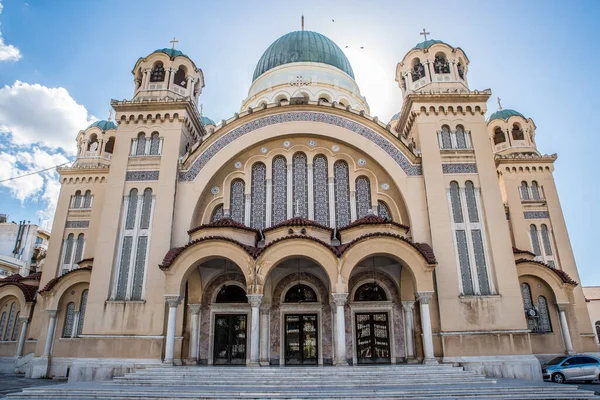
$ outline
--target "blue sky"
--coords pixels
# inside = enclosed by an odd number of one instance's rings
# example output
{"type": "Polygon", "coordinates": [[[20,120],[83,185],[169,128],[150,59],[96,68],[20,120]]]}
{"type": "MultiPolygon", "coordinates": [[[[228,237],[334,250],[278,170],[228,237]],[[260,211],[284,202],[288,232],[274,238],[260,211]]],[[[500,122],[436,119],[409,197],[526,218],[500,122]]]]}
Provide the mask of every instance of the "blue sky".
{"type": "MultiPolygon", "coordinates": [[[[306,15],[306,29],[323,33],[343,48],[352,64],[358,83],[374,114],[387,121],[401,106],[401,95],[394,78],[395,66],[409,49],[423,38],[418,33],[426,27],[432,37],[462,48],[470,58],[469,81],[471,89],[491,88],[490,113],[496,109],[496,96],[501,96],[504,108],[513,108],[536,121],[538,149],[543,153],[558,153],[555,176],[580,274],[584,285],[600,285],[594,253],[600,234],[598,167],[596,152],[600,145],[594,119],[597,115],[600,56],[598,49],[600,2],[596,1],[398,1],[173,1],[146,1],[0,0],[0,180],[72,159],[76,133],[94,119],[107,117],[111,99],[131,98],[133,90],[131,70],[137,59],[160,47],[168,47],[174,35],[179,41],[177,47],[189,55],[204,72],[206,84],[201,99],[205,114],[218,122],[238,111],[249,87],[255,66],[263,51],[279,36],[300,28],[300,14],[306,15]]],[[[9,213],[12,220],[50,221],[59,188],[54,171],[0,185],[0,213],[9,213]]]]}

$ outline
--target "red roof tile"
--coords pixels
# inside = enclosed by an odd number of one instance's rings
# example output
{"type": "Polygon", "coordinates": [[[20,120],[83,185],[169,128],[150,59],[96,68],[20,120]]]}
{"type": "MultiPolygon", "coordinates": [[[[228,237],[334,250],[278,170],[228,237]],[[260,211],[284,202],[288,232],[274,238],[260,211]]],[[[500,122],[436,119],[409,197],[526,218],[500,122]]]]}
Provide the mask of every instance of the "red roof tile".
{"type": "Polygon", "coordinates": [[[562,270],[557,269],[550,266],[549,265],[539,261],[533,260],[523,259],[519,259],[514,262],[517,264],[527,263],[531,263],[539,265],[549,269],[561,278],[561,280],[565,283],[577,286],[579,284],[571,278],[567,273],[562,270]]]}
{"type": "Polygon", "coordinates": [[[374,215],[373,214],[369,214],[365,216],[356,220],[348,225],[338,229],[339,232],[359,226],[366,225],[379,225],[388,224],[396,226],[400,228],[408,230],[409,228],[408,226],[398,223],[383,217],[374,215]]]}
{"type": "Polygon", "coordinates": [[[212,228],[218,228],[227,227],[244,230],[256,233],[259,233],[256,229],[249,227],[230,218],[221,218],[221,219],[205,224],[199,226],[191,229],[187,233],[190,234],[203,229],[212,228]]]}
{"type": "Polygon", "coordinates": [[[268,232],[276,229],[282,227],[301,227],[308,226],[318,228],[332,232],[334,232],[332,228],[325,226],[315,221],[307,219],[300,217],[293,217],[295,218],[288,219],[280,223],[270,227],[264,229],[263,232],[268,232]]]}
{"type": "Polygon", "coordinates": [[[519,249],[513,246],[513,253],[516,254],[528,254],[534,257],[536,256],[535,253],[531,252],[531,251],[519,249]]]}
{"type": "Polygon", "coordinates": [[[421,254],[429,264],[437,264],[437,262],[432,248],[428,244],[424,243],[417,243],[413,242],[406,238],[402,236],[385,232],[374,232],[359,237],[348,243],[338,247],[341,254],[342,254],[350,248],[359,242],[369,238],[378,237],[389,237],[393,238],[398,239],[410,245],[414,248],[421,253],[421,254]]]}
{"type": "Polygon", "coordinates": [[[13,285],[19,288],[22,292],[24,296],[26,302],[31,302],[35,300],[35,295],[38,288],[37,286],[27,285],[20,282],[16,282],[14,281],[12,282],[0,282],[0,287],[3,287],[13,285]]]}
{"type": "Polygon", "coordinates": [[[22,280],[24,278],[19,274],[14,274],[7,277],[6,278],[0,279],[0,283],[11,282],[18,282],[22,280]]]}
{"type": "Polygon", "coordinates": [[[43,289],[38,292],[41,293],[49,291],[58,283],[65,277],[71,274],[82,271],[90,271],[92,270],[92,266],[89,266],[85,267],[74,269],[60,276],[54,278],[47,283],[43,289]]]}

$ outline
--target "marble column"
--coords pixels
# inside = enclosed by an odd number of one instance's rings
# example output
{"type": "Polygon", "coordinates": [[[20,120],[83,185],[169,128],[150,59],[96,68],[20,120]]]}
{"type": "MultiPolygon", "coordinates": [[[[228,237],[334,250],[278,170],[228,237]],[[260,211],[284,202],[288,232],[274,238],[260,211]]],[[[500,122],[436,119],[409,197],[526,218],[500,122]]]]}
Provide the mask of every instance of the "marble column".
{"type": "Polygon", "coordinates": [[[47,310],[49,316],[49,320],[47,333],[45,346],[44,350],[43,357],[49,357],[51,354],[52,346],[53,344],[56,325],[57,310],[47,310]]]}
{"type": "Polygon", "coordinates": [[[270,366],[269,353],[269,331],[270,323],[269,319],[270,315],[270,305],[266,304],[260,307],[261,322],[260,331],[260,360],[259,362],[261,366],[270,366]]]}
{"type": "Polygon", "coordinates": [[[23,351],[26,338],[28,323],[28,317],[24,316],[22,316],[17,319],[18,323],[21,323],[21,331],[19,336],[16,354],[17,358],[21,358],[23,354],[23,351]]]}
{"type": "Polygon", "coordinates": [[[272,218],[272,179],[267,177],[266,182],[266,216],[265,227],[269,227],[271,226],[272,218]]]}
{"type": "Polygon", "coordinates": [[[191,316],[191,332],[190,339],[189,358],[193,363],[197,362],[199,353],[199,339],[200,321],[201,315],[200,315],[202,304],[190,304],[188,305],[191,316]]]}
{"type": "Polygon", "coordinates": [[[559,312],[560,322],[562,335],[564,340],[566,354],[576,354],[573,348],[572,341],[570,336],[568,324],[566,316],[566,310],[569,304],[557,304],[559,312]]]}
{"type": "Polygon", "coordinates": [[[434,292],[420,292],[416,294],[420,305],[421,320],[423,340],[424,364],[436,364],[438,363],[434,355],[433,346],[431,322],[429,304],[434,292]]]}
{"type": "Polygon", "coordinates": [[[413,312],[415,301],[402,301],[402,307],[404,314],[405,341],[406,358],[407,362],[415,361],[414,333],[414,325],[413,312]]]}
{"type": "Polygon", "coordinates": [[[164,295],[165,299],[169,306],[168,319],[167,331],[165,347],[165,355],[163,363],[173,365],[174,361],[174,349],[175,341],[176,325],[177,307],[180,303],[182,299],[180,295],[164,295]]]}
{"type": "Polygon", "coordinates": [[[343,366],[348,364],[346,356],[345,319],[344,307],[349,293],[332,293],[333,300],[336,306],[336,311],[335,344],[335,357],[334,364],[337,366],[343,366]]]}
{"type": "Polygon", "coordinates": [[[263,294],[247,294],[248,301],[251,306],[251,321],[250,344],[250,365],[258,366],[259,364],[260,331],[260,306],[262,302],[263,298],[263,294]]]}

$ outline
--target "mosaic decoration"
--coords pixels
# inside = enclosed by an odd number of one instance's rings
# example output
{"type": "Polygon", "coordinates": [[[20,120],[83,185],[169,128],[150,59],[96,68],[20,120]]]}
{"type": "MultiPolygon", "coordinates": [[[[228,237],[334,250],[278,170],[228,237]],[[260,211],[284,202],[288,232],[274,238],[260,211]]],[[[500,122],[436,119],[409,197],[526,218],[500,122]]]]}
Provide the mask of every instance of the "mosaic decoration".
{"type": "Polygon", "coordinates": [[[223,206],[222,204],[221,204],[216,207],[215,208],[211,217],[211,222],[213,222],[221,219],[224,217],[223,206]]]}
{"type": "Polygon", "coordinates": [[[134,188],[130,192],[126,218],[125,229],[134,229],[136,216],[138,197],[138,190],[134,188]]]}
{"type": "Polygon", "coordinates": [[[469,219],[470,223],[478,223],[479,219],[477,207],[476,202],[474,186],[471,181],[467,181],[465,185],[465,190],[467,207],[469,219]]]}
{"type": "Polygon", "coordinates": [[[283,144],[283,146],[287,148],[290,147],[291,143],[288,141],[284,141],[283,144]]]}
{"type": "Polygon", "coordinates": [[[292,122],[318,122],[338,126],[347,129],[360,135],[368,139],[383,150],[394,159],[397,164],[404,170],[407,175],[411,176],[422,175],[421,165],[416,165],[412,164],[400,149],[393,143],[376,132],[358,123],[342,117],[318,112],[288,112],[279,114],[263,117],[245,124],[225,134],[205,149],[187,171],[183,171],[179,173],[179,181],[190,182],[194,180],[198,174],[211,159],[223,148],[237,139],[251,132],[264,127],[281,123],[292,122]]]}
{"type": "Polygon", "coordinates": [[[245,220],[245,184],[243,180],[238,179],[231,182],[230,197],[230,208],[231,218],[236,222],[244,224],[245,220]]]}
{"type": "Polygon", "coordinates": [[[255,163],[252,167],[251,199],[251,216],[250,227],[257,229],[264,229],[266,222],[266,166],[262,163],[255,163]]]}
{"type": "Polygon", "coordinates": [[[319,223],[325,226],[330,226],[329,213],[328,166],[327,158],[323,155],[317,155],[313,161],[313,182],[314,204],[314,220],[319,223]]]}
{"type": "Polygon", "coordinates": [[[357,178],[355,183],[356,187],[356,211],[357,218],[361,218],[367,215],[371,207],[371,202],[370,183],[368,178],[362,176],[357,178]]]}
{"type": "Polygon", "coordinates": [[[337,161],[334,165],[334,176],[335,198],[335,215],[336,227],[340,228],[349,224],[351,219],[350,208],[349,179],[349,171],[347,163],[344,161],[337,161]]]}
{"type": "Polygon", "coordinates": [[[135,262],[133,274],[133,287],[131,296],[131,300],[141,300],[142,296],[144,276],[144,272],[146,263],[146,257],[148,242],[148,236],[139,236],[138,239],[137,249],[135,257],[135,262]]]}
{"type": "Polygon", "coordinates": [[[65,321],[63,328],[62,336],[63,338],[67,338],[72,336],[74,320],[75,310],[75,304],[72,302],[67,305],[65,321]]]}
{"type": "Polygon", "coordinates": [[[385,190],[389,190],[390,186],[388,183],[383,183],[381,186],[382,189],[385,190]]]}
{"type": "Polygon", "coordinates": [[[530,238],[532,243],[533,251],[536,256],[541,256],[541,250],[540,246],[538,233],[536,225],[532,224],[530,226],[530,238]]]}
{"type": "Polygon", "coordinates": [[[310,147],[314,147],[316,146],[316,142],[313,140],[309,140],[308,144],[310,147]]]}
{"type": "Polygon", "coordinates": [[[332,145],[331,150],[332,148],[332,151],[336,152],[340,150],[340,147],[337,145],[332,145]]]}
{"type": "Polygon", "coordinates": [[[444,174],[458,174],[477,173],[477,168],[475,163],[450,163],[446,164],[442,164],[442,169],[444,174]]]}
{"type": "Polygon", "coordinates": [[[88,293],[88,289],[87,289],[82,292],[82,293],[80,305],[80,314],[77,329],[77,336],[80,336],[82,332],[83,324],[84,326],[85,313],[87,302],[88,293]]]}
{"type": "Polygon", "coordinates": [[[88,220],[80,220],[76,221],[67,221],[65,227],[65,228],[70,229],[82,229],[89,228],[89,225],[90,221],[88,220]]]}
{"type": "Polygon", "coordinates": [[[365,160],[361,158],[361,159],[358,160],[358,165],[361,166],[365,166],[366,164],[366,160],[365,160]]]}
{"type": "Polygon", "coordinates": [[[211,188],[211,192],[213,195],[217,195],[220,191],[219,187],[217,186],[213,186],[215,187],[211,188]]]}
{"type": "Polygon", "coordinates": [[[234,166],[236,169],[240,169],[242,167],[242,163],[238,161],[238,162],[235,163],[234,166]]]}
{"type": "Polygon", "coordinates": [[[260,151],[264,154],[267,153],[268,149],[266,147],[262,147],[260,151]]]}
{"type": "Polygon", "coordinates": [[[308,204],[307,158],[305,154],[301,152],[297,152],[293,157],[293,204],[294,216],[299,216],[303,218],[308,218],[308,204]]]}
{"type": "Polygon", "coordinates": [[[549,212],[547,211],[525,211],[524,214],[524,218],[527,219],[548,219],[549,217],[549,212]]]}
{"type": "Polygon", "coordinates": [[[157,181],[159,178],[159,171],[127,171],[126,176],[126,181],[157,181]]]}
{"type": "Polygon", "coordinates": [[[152,201],[152,189],[148,188],[144,191],[142,203],[142,208],[140,222],[140,229],[148,229],[150,226],[151,215],[152,201]]]}
{"type": "Polygon", "coordinates": [[[388,219],[388,220],[392,220],[392,215],[386,203],[380,200],[379,202],[378,200],[378,216],[388,219]]]}
{"type": "Polygon", "coordinates": [[[278,156],[273,159],[272,166],[272,216],[271,227],[282,222],[287,219],[287,163],[285,157],[281,156],[278,156]]]}

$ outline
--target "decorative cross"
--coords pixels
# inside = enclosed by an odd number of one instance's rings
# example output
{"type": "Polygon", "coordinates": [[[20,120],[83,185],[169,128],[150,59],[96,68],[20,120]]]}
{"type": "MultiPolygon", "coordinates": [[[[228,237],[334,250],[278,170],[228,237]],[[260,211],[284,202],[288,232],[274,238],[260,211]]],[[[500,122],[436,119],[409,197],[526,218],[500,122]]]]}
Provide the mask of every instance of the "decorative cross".
{"type": "Polygon", "coordinates": [[[431,34],[429,33],[431,32],[426,32],[426,31],[425,27],[423,30],[424,31],[419,34],[424,36],[424,41],[427,41],[427,35],[431,34]]]}
{"type": "Polygon", "coordinates": [[[175,47],[175,44],[179,42],[178,41],[174,36],[173,40],[170,41],[171,44],[172,42],[172,48],[174,51],[175,47]]]}
{"type": "Polygon", "coordinates": [[[501,98],[499,97],[497,97],[498,109],[501,110],[502,110],[501,102],[501,98]]]}

